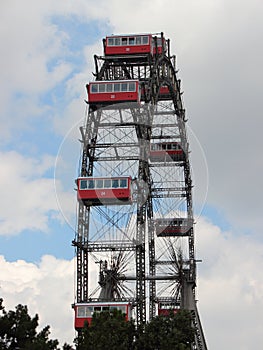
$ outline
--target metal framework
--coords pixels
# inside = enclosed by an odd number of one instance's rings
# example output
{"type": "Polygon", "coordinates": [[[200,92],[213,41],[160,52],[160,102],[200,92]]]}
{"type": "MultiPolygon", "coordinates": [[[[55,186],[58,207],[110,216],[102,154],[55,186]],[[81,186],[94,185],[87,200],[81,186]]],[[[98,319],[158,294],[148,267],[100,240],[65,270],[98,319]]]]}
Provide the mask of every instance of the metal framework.
{"type": "Polygon", "coordinates": [[[111,56],[95,56],[95,80],[117,80],[138,79],[144,90],[144,100],[140,106],[133,103],[102,107],[89,106],[85,125],[81,128],[82,142],[82,158],[79,176],[115,176],[128,175],[133,177],[133,203],[129,205],[117,205],[85,206],[79,201],[77,233],[73,244],[76,250],[77,264],[77,281],[76,302],[126,300],[133,301],[137,324],[143,324],[147,318],[151,319],[156,315],[158,302],[168,302],[191,311],[196,332],[196,337],[191,349],[207,349],[195,300],[196,270],[194,235],[193,224],[185,234],[156,236],[156,222],[162,218],[183,218],[193,222],[192,196],[192,186],[188,144],[185,122],[185,112],[182,101],[182,93],[175,65],[175,56],[170,55],[169,40],[165,40],[168,48],[154,54],[111,56]],[[185,154],[184,160],[179,161],[168,159],[152,162],[150,158],[150,143],[179,142],[185,154]],[[91,275],[95,262],[99,268],[98,287],[94,286],[91,275]],[[165,85],[169,91],[169,97],[162,98],[160,90],[165,85]]]}

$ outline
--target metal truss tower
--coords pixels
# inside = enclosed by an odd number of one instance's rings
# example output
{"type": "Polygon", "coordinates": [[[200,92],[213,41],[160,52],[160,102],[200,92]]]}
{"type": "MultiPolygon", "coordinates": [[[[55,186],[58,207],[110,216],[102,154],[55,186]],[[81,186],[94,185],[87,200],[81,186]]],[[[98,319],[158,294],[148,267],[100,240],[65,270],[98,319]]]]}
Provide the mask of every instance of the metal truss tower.
{"type": "Polygon", "coordinates": [[[196,334],[192,349],[207,349],[195,299],[196,277],[196,267],[194,233],[194,222],[192,204],[192,185],[185,112],[182,100],[180,81],[177,77],[175,56],[170,54],[170,43],[162,33],[153,37],[156,52],[152,54],[94,56],[95,66],[95,81],[139,80],[141,89],[141,103],[123,103],[100,106],[89,105],[85,124],[80,128],[82,140],[82,157],[79,177],[95,177],[132,176],[133,196],[131,205],[108,205],[102,201],[101,205],[86,205],[79,200],[77,233],[73,244],[76,250],[77,266],[77,280],[76,303],[86,303],[92,301],[128,301],[132,303],[137,324],[142,324],[156,315],[160,305],[168,305],[174,309],[183,308],[191,311],[196,334]],[[176,156],[170,151],[175,145],[179,145],[184,154],[176,156]],[[151,150],[153,144],[158,148],[166,147],[165,151],[155,152],[151,150]],[[94,283],[96,267],[98,271],[98,281],[94,283]],[[162,43],[162,50],[157,50],[158,40],[162,43]]]}

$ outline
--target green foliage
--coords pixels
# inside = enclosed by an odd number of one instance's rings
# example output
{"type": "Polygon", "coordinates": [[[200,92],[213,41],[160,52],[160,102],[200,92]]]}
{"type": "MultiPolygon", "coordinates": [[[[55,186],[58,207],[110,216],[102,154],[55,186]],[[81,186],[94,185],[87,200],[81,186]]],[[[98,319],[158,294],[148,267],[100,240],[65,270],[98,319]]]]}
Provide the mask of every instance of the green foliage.
{"type": "Polygon", "coordinates": [[[75,340],[76,350],[102,350],[106,349],[113,350],[168,350],[172,349],[177,350],[190,350],[190,345],[194,340],[194,331],[191,325],[191,316],[188,311],[182,310],[175,314],[171,313],[169,317],[162,316],[158,316],[148,323],[144,327],[140,327],[136,330],[133,321],[129,322],[125,321],[125,316],[116,310],[114,313],[104,312],[94,315],[90,326],[86,323],[85,327],[75,340]]]}
{"type": "Polygon", "coordinates": [[[137,349],[152,350],[168,350],[172,349],[177,350],[187,350],[191,348],[190,345],[194,340],[194,330],[191,325],[191,316],[189,312],[185,310],[182,310],[175,314],[171,313],[169,317],[165,316],[159,316],[155,317],[152,321],[146,324],[145,329],[139,336],[137,342],[137,349]]]}
{"type": "MultiPolygon", "coordinates": [[[[56,340],[50,340],[49,337],[50,333],[49,326],[44,327],[38,334],[36,330],[38,326],[38,321],[39,319],[37,314],[32,318],[29,316],[27,307],[20,304],[16,306],[15,311],[11,310],[7,312],[3,305],[3,299],[0,299],[0,350],[16,350],[20,349],[27,350],[54,350],[58,349],[59,342],[56,340]]],[[[63,348],[64,350],[68,350],[72,349],[69,345],[65,344],[63,348]]]]}
{"type": "MultiPolygon", "coordinates": [[[[194,330],[191,325],[191,315],[187,310],[182,310],[175,314],[171,313],[168,317],[162,316],[158,316],[143,326],[136,329],[133,321],[126,322],[124,314],[117,310],[112,312],[106,311],[94,315],[90,327],[87,322],[85,326],[74,341],[77,350],[165,350],[190,350],[190,345],[194,340],[194,330]]],[[[27,307],[20,304],[16,306],[15,311],[6,311],[3,305],[3,300],[0,298],[0,350],[59,350],[58,345],[58,341],[49,339],[51,327],[47,326],[37,333],[38,321],[38,314],[30,318],[27,307]]],[[[64,344],[62,350],[74,350],[70,345],[64,344]]]]}

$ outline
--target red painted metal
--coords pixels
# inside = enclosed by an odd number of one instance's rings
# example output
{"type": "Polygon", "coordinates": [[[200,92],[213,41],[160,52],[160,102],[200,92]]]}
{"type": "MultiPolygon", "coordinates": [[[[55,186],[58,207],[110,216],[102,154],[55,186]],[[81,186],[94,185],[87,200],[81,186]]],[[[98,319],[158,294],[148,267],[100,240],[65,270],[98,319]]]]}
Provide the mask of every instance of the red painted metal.
{"type": "Polygon", "coordinates": [[[75,313],[75,329],[80,329],[84,327],[85,323],[91,324],[92,320],[92,317],[94,313],[106,312],[112,312],[116,309],[120,311],[124,314],[125,314],[125,320],[128,321],[131,319],[131,313],[132,307],[131,303],[127,302],[90,302],[86,303],[78,303],[74,305],[73,306],[75,313]]]}
{"type": "Polygon", "coordinates": [[[140,86],[138,80],[118,80],[116,81],[99,81],[91,82],[86,85],[88,94],[88,100],[89,104],[109,104],[123,102],[135,102],[140,103],[140,86]]]}
{"type": "Polygon", "coordinates": [[[151,144],[150,155],[150,160],[153,162],[159,162],[168,161],[166,162],[173,161],[184,161],[185,159],[185,154],[179,142],[160,142],[158,143],[153,143],[151,144]]]}
{"type": "Polygon", "coordinates": [[[105,55],[121,55],[134,54],[153,53],[152,36],[150,33],[145,35],[140,35],[118,36],[110,36],[106,37],[106,39],[104,51],[105,55]]]}
{"type": "MultiPolygon", "coordinates": [[[[153,34],[141,34],[139,35],[131,35],[121,36],[119,35],[107,36],[105,40],[104,51],[105,56],[124,55],[150,54],[152,55],[156,53],[156,46],[153,34]]],[[[157,50],[158,54],[162,54],[162,47],[166,51],[167,44],[165,39],[163,37],[163,43],[161,37],[157,37],[157,50]]]]}
{"type": "Polygon", "coordinates": [[[77,184],[77,196],[79,201],[83,201],[85,205],[92,205],[115,204],[131,204],[132,201],[131,196],[131,177],[117,177],[107,178],[98,177],[100,178],[90,177],[81,177],[76,180],[77,184]]]}
{"type": "Polygon", "coordinates": [[[174,219],[170,218],[162,218],[160,219],[155,219],[156,235],[160,237],[179,236],[183,236],[188,234],[190,230],[193,226],[193,224],[192,220],[185,218],[178,218],[174,219]]]}

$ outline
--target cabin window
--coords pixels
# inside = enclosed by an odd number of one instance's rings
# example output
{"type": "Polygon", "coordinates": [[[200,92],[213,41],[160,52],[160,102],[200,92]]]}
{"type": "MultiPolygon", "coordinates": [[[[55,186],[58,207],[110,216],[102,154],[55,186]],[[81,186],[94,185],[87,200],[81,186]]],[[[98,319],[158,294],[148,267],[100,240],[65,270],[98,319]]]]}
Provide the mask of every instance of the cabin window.
{"type": "Polygon", "coordinates": [[[149,36],[148,38],[148,36],[144,36],[143,35],[142,40],[143,45],[147,45],[148,43],[149,36]]]}
{"type": "Polygon", "coordinates": [[[103,306],[102,309],[102,311],[109,311],[110,309],[110,307],[108,306],[103,306]]]}
{"type": "Polygon", "coordinates": [[[103,180],[101,179],[97,179],[96,182],[96,188],[103,188],[103,180]]]}
{"type": "Polygon", "coordinates": [[[112,182],[112,188],[118,188],[119,187],[119,183],[118,179],[113,179],[112,182]]]}
{"type": "Polygon", "coordinates": [[[86,189],[87,189],[87,180],[81,180],[80,183],[80,189],[83,189],[81,190],[86,189]]]}
{"type": "Polygon", "coordinates": [[[122,83],[121,86],[121,91],[123,92],[127,92],[128,88],[128,83],[122,83]]]}
{"type": "Polygon", "coordinates": [[[113,88],[113,84],[106,84],[106,91],[108,92],[112,92],[113,88]]]}
{"type": "Polygon", "coordinates": [[[114,38],[108,38],[108,46],[113,46],[114,44],[114,38]]]}
{"type": "Polygon", "coordinates": [[[91,92],[93,93],[97,93],[98,91],[98,84],[92,84],[91,87],[91,92]]]}
{"type": "Polygon", "coordinates": [[[129,45],[134,45],[135,43],[135,38],[134,37],[130,37],[129,40],[129,45]]]}
{"type": "Polygon", "coordinates": [[[120,38],[118,37],[119,38],[115,38],[115,46],[120,46],[120,38]]]}
{"type": "Polygon", "coordinates": [[[177,144],[172,144],[171,147],[172,150],[176,150],[177,148],[177,144]]]}
{"type": "Polygon", "coordinates": [[[122,38],[121,41],[121,45],[123,46],[127,46],[127,40],[128,42],[127,38],[122,38]]]}
{"type": "Polygon", "coordinates": [[[120,92],[120,83],[115,83],[114,86],[114,92],[120,92]]]}
{"type": "Polygon", "coordinates": [[[132,92],[136,91],[136,86],[135,82],[130,82],[129,85],[129,91],[132,92]]]}
{"type": "Polygon", "coordinates": [[[93,314],[93,307],[91,306],[87,306],[86,309],[86,315],[87,317],[91,317],[93,314]]]}
{"type": "Polygon", "coordinates": [[[188,219],[183,219],[182,226],[185,226],[186,227],[190,225],[190,223],[188,219]]]}
{"type": "Polygon", "coordinates": [[[172,146],[171,144],[167,144],[167,150],[171,150],[172,146]]]}
{"type": "Polygon", "coordinates": [[[94,180],[89,180],[88,183],[88,188],[90,189],[94,189],[94,180]]]}
{"type": "Polygon", "coordinates": [[[110,306],[110,310],[117,310],[119,308],[116,306],[110,306]]]}
{"type": "Polygon", "coordinates": [[[118,306],[118,311],[119,309],[122,313],[126,313],[125,306],[118,306]]]}
{"type": "Polygon", "coordinates": [[[105,92],[105,84],[99,84],[99,92],[101,93],[105,92]]]}
{"type": "Polygon", "coordinates": [[[82,317],[91,317],[93,313],[93,307],[91,306],[78,306],[77,309],[77,317],[81,318],[82,317]]]}
{"type": "Polygon", "coordinates": [[[120,188],[127,188],[127,179],[120,179],[120,188]]]}
{"type": "Polygon", "coordinates": [[[109,179],[104,179],[104,188],[111,188],[111,180],[109,179]]]}
{"type": "Polygon", "coordinates": [[[137,36],[135,40],[136,44],[137,45],[141,45],[141,37],[139,36],[138,38],[137,36]]]}
{"type": "Polygon", "coordinates": [[[85,313],[86,309],[85,311],[86,307],[84,306],[78,306],[77,309],[77,317],[85,317],[86,315],[86,311],[85,313]]]}
{"type": "Polygon", "coordinates": [[[166,304],[160,303],[159,308],[160,309],[175,309],[176,307],[176,305],[174,304],[166,304]]]}
{"type": "Polygon", "coordinates": [[[101,310],[101,306],[94,306],[94,312],[100,312],[101,310]]]}

